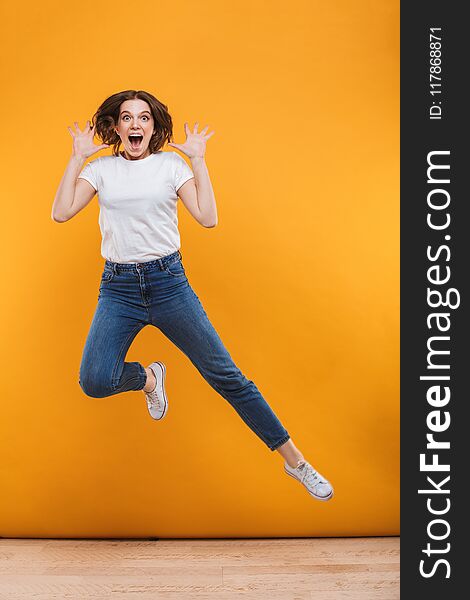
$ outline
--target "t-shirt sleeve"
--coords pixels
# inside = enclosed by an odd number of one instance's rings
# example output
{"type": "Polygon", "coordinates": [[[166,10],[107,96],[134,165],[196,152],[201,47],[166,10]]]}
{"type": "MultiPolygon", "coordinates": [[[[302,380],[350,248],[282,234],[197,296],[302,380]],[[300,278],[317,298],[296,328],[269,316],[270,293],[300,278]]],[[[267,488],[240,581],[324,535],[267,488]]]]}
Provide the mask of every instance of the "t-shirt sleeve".
{"type": "Polygon", "coordinates": [[[87,164],[85,166],[82,170],[78,177],[78,178],[82,178],[86,180],[98,191],[98,163],[97,165],[99,159],[95,159],[87,164]]]}
{"type": "Polygon", "coordinates": [[[181,156],[175,152],[171,152],[174,154],[174,186],[176,193],[183,184],[194,176],[192,170],[181,156]]]}

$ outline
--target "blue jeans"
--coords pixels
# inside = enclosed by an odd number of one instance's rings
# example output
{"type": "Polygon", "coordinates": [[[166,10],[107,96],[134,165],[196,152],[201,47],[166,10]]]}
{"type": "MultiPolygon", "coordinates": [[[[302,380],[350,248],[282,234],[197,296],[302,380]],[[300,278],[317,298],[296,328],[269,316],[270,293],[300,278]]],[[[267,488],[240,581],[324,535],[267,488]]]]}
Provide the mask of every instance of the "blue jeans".
{"type": "Polygon", "coordinates": [[[147,325],[154,325],[189,358],[204,378],[223,398],[227,400],[251,429],[271,450],[275,450],[290,438],[288,433],[265,400],[252,380],[247,379],[234,362],[211,323],[199,299],[189,284],[181,258],[182,254],[178,251],[162,258],[142,263],[116,263],[106,260],[100,283],[98,302],[85,345],[80,366],[79,383],[85,394],[92,397],[104,397],[132,390],[143,390],[147,377],[144,367],[138,362],[124,362],[127,352],[133,340],[140,330],[147,325]]]}

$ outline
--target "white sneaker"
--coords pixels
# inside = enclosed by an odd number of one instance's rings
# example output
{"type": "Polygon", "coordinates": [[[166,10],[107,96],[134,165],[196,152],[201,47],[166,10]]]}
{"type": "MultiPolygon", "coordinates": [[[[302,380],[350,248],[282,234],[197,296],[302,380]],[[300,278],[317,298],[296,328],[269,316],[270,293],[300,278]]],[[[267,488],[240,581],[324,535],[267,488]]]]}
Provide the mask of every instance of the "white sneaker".
{"type": "Polygon", "coordinates": [[[305,487],[311,496],[319,500],[324,501],[330,500],[333,496],[333,489],[330,483],[307,462],[304,460],[299,462],[296,468],[290,467],[286,461],[284,464],[284,469],[286,473],[301,482],[305,487]]]}
{"type": "Polygon", "coordinates": [[[158,420],[163,419],[166,414],[168,407],[168,401],[164,386],[166,371],[165,365],[162,362],[158,361],[151,364],[148,368],[150,368],[154,374],[156,379],[156,384],[154,389],[149,392],[144,392],[146,398],[148,410],[152,418],[158,420]]]}

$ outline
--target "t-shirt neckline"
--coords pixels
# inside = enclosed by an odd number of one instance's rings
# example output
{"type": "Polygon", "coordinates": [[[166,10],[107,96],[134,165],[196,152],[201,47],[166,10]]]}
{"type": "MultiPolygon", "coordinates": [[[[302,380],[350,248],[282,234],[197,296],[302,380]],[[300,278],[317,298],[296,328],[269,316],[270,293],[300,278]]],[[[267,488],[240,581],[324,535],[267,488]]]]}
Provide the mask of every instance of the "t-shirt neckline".
{"type": "Polygon", "coordinates": [[[157,151],[156,153],[152,153],[142,159],[132,160],[124,158],[121,154],[118,155],[118,159],[119,158],[127,163],[142,163],[147,161],[153,157],[153,156],[162,152],[163,151],[157,151]]]}

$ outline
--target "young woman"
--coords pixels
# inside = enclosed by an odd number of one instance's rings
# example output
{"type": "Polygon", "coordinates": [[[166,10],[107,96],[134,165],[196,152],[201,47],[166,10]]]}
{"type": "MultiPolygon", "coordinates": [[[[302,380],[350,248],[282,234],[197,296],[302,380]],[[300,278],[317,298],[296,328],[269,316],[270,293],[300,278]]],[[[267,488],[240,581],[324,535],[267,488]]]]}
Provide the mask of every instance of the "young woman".
{"type": "Polygon", "coordinates": [[[272,451],[277,450],[284,459],[284,472],[300,481],[311,495],[320,500],[328,500],[334,495],[330,483],[316,471],[295,446],[287,432],[252,381],[246,378],[231,358],[188,280],[182,261],[177,220],[177,202],[178,196],[192,216],[205,228],[217,225],[217,209],[205,158],[206,142],[215,132],[207,133],[207,126],[199,132],[197,122],[192,131],[185,122],[186,141],[182,144],[173,143],[172,120],[166,106],[147,91],[126,90],[105,99],[83,132],[75,121],[75,131],[67,127],[73,139],[73,151],[53,202],[52,219],[60,223],[70,220],[98,194],[100,208],[99,223],[102,236],[101,254],[105,260],[99,291],[98,302],[85,345],[80,367],[79,384],[86,395],[93,397],[104,397],[132,390],[143,390],[151,417],[159,421],[167,414],[168,402],[165,387],[166,367],[160,360],[145,368],[138,362],[125,362],[127,351],[138,332],[148,324],[157,327],[187,356],[210,385],[229,402],[248,426],[272,451]],[[192,168],[174,151],[161,151],[166,141],[190,159],[192,168]],[[101,156],[84,165],[87,158],[112,145],[112,155],[101,156]],[[103,143],[94,145],[95,133],[103,143]]]}

